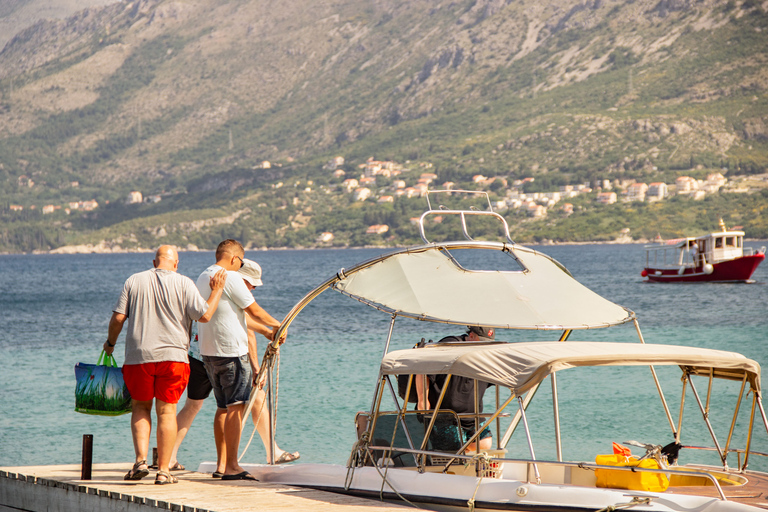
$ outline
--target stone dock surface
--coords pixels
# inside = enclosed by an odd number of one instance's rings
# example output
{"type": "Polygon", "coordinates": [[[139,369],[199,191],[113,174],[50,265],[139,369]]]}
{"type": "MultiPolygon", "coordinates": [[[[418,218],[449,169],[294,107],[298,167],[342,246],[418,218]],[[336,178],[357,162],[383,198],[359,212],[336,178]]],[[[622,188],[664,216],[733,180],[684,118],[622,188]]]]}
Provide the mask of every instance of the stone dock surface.
{"type": "Polygon", "coordinates": [[[154,472],[140,481],[126,481],[122,478],[133,463],[93,464],[92,480],[80,480],[81,468],[80,464],[47,466],[0,467],[0,512],[150,512],[154,509],[188,512],[308,511],[329,512],[374,512],[403,511],[407,507],[320,491],[280,485],[241,481],[224,481],[212,478],[210,474],[187,471],[174,472],[180,483],[171,485],[154,485],[154,472]]]}

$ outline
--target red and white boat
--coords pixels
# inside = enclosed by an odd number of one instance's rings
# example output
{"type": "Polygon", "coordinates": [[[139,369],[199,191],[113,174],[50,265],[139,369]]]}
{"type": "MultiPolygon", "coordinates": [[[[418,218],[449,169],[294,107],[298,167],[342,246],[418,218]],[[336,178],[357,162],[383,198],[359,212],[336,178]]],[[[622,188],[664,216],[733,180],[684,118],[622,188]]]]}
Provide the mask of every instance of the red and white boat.
{"type": "Polygon", "coordinates": [[[645,267],[640,275],[653,282],[740,282],[748,281],[758,266],[765,258],[766,247],[756,250],[743,247],[744,231],[728,230],[721,219],[720,224],[721,230],[697,237],[679,238],[645,246],[646,252],[645,267]]]}

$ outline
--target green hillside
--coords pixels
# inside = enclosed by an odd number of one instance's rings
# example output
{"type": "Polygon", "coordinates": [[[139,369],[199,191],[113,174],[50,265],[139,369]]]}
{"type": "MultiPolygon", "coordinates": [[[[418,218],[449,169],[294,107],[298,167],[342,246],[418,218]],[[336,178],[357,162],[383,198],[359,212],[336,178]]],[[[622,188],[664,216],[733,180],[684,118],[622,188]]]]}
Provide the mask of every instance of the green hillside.
{"type": "MultiPolygon", "coordinates": [[[[89,9],[61,22],[39,23],[16,36],[0,54],[0,251],[48,250],[67,245],[88,244],[125,249],[153,247],[161,242],[209,249],[223,237],[236,236],[253,247],[314,246],[321,232],[334,232],[333,245],[406,244],[419,238],[409,219],[424,210],[424,199],[395,197],[392,203],[376,203],[378,197],[394,193],[396,179],[413,187],[423,171],[437,174],[434,188],[449,180],[459,188],[488,189],[494,202],[508,198],[513,181],[533,177],[525,191],[555,191],[563,185],[662,181],[672,185],[680,175],[702,180],[718,171],[732,183],[745,183],[768,168],[768,17],[761,2],[664,0],[566,2],[481,0],[438,4],[419,0],[401,3],[287,0],[281,3],[136,1],[89,9]],[[357,201],[340,189],[343,178],[357,177],[368,158],[397,162],[409,170],[397,177],[376,177],[369,200],[357,201]],[[343,156],[345,177],[336,177],[324,165],[334,156],[343,156]],[[160,202],[126,205],[126,197],[133,189],[160,202]],[[99,205],[94,211],[66,210],[69,203],[94,199],[99,205]],[[386,223],[390,230],[382,235],[366,235],[367,226],[386,223]],[[505,178],[484,184],[473,183],[474,175],[505,178]],[[62,207],[43,215],[44,205],[62,207]]],[[[740,193],[716,192],[699,201],[677,196],[655,203],[596,204],[596,190],[573,199],[573,214],[553,207],[543,220],[513,208],[504,212],[518,241],[612,240],[629,232],[634,239],[714,229],[718,218],[743,226],[748,236],[768,238],[765,189],[757,178],[740,193]]],[[[439,233],[451,230],[448,223],[434,227],[439,233]]]]}

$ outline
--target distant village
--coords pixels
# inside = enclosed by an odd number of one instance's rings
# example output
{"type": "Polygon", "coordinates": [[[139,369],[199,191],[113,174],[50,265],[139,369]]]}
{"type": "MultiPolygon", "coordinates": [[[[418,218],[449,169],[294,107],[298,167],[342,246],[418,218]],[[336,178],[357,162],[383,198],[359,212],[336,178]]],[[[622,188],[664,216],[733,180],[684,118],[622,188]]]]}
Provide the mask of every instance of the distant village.
{"type": "MultiPolygon", "coordinates": [[[[682,195],[701,201],[706,195],[720,192],[750,192],[749,188],[739,185],[740,179],[729,181],[720,172],[710,173],[704,180],[683,176],[678,177],[673,185],[660,182],[644,183],[633,180],[601,180],[596,183],[585,183],[561,186],[555,191],[524,193],[526,183],[535,181],[535,177],[511,180],[504,176],[487,177],[479,174],[472,177],[473,189],[493,189],[497,195],[504,198],[491,203],[494,211],[501,212],[515,210],[534,218],[544,218],[554,209],[568,216],[575,210],[569,199],[594,192],[594,203],[601,205],[620,203],[662,201],[674,195],[682,195]]],[[[432,163],[421,162],[414,165],[414,169],[393,161],[379,161],[372,157],[357,166],[358,171],[351,177],[343,156],[336,156],[323,166],[338,182],[334,187],[324,187],[327,193],[338,192],[351,195],[353,201],[374,201],[378,203],[392,203],[398,198],[419,198],[425,196],[429,189],[456,190],[458,185],[451,181],[440,182],[437,174],[432,171],[432,163]],[[380,187],[379,177],[386,179],[386,186],[380,187]]],[[[73,211],[92,211],[100,206],[95,200],[72,201],[64,205],[47,204],[40,207],[43,214],[50,214],[59,211],[69,214],[73,211]]],[[[129,205],[160,202],[163,196],[156,194],[145,195],[140,191],[130,191],[124,202],[129,205]]],[[[389,225],[370,225],[366,232],[373,235],[383,235],[389,231],[389,225]]],[[[322,244],[333,242],[333,232],[323,232],[315,241],[322,244]]],[[[32,188],[36,185],[28,176],[20,176],[19,186],[32,188]]],[[[259,169],[270,168],[270,162],[265,161],[254,167],[259,169]]],[[[23,211],[23,205],[10,205],[10,211],[23,211]]],[[[308,181],[305,192],[312,192],[312,181],[308,181]]],[[[281,188],[284,183],[276,183],[272,188],[281,188]]],[[[71,188],[77,188],[79,184],[72,181],[71,188]]],[[[768,181],[768,174],[761,179],[768,181]]]]}
{"type": "MultiPolygon", "coordinates": [[[[534,177],[511,180],[504,176],[488,177],[479,174],[472,177],[473,184],[480,189],[490,188],[497,181],[501,184],[496,194],[505,195],[504,199],[492,202],[493,211],[522,210],[530,217],[545,218],[550,210],[557,208],[567,215],[573,213],[574,205],[566,200],[585,194],[596,192],[595,199],[596,204],[608,205],[620,202],[650,202],[663,200],[673,195],[684,195],[700,201],[707,195],[720,191],[728,181],[720,172],[708,174],[705,180],[698,180],[688,176],[679,176],[671,186],[659,181],[648,184],[630,180],[602,180],[593,187],[590,183],[560,186],[558,191],[523,193],[525,183],[536,181],[534,177]]],[[[390,203],[399,197],[412,198],[424,196],[430,188],[444,190],[455,190],[455,182],[447,181],[435,186],[439,176],[433,172],[420,172],[415,184],[408,186],[404,179],[399,178],[402,174],[411,170],[396,162],[388,161],[379,161],[369,158],[367,162],[359,165],[360,172],[359,176],[346,178],[346,172],[338,168],[344,165],[344,157],[338,156],[328,162],[323,168],[333,172],[334,177],[342,179],[341,190],[352,195],[355,201],[374,200],[379,203],[390,203]],[[374,191],[377,175],[393,179],[389,186],[374,191]]],[[[365,233],[381,235],[389,231],[388,225],[370,225],[365,233]]],[[[325,231],[316,241],[320,243],[333,241],[333,234],[325,231]]],[[[422,171],[433,167],[430,163],[419,163],[422,171]]],[[[731,192],[749,192],[748,189],[733,188],[731,192]]],[[[419,219],[413,218],[412,222],[416,223],[419,219]]]]}

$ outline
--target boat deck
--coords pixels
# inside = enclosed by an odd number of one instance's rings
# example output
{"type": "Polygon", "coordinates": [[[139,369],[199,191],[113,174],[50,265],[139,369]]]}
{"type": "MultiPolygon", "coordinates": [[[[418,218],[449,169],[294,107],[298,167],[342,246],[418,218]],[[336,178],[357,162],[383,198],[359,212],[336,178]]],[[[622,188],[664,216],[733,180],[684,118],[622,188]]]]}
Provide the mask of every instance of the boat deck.
{"type": "MultiPolygon", "coordinates": [[[[722,486],[723,491],[727,499],[735,502],[753,506],[768,510],[768,475],[747,471],[745,475],[749,481],[746,485],[733,487],[729,486],[722,486]]],[[[673,494],[698,495],[704,496],[719,497],[718,493],[714,486],[687,486],[685,487],[670,487],[666,493],[673,494]]]]}
{"type": "Polygon", "coordinates": [[[141,481],[124,481],[123,476],[133,463],[94,464],[91,481],[80,480],[80,465],[9,467],[0,468],[0,512],[23,510],[27,511],[66,512],[95,511],[128,512],[146,511],[148,506],[163,510],[191,512],[305,511],[332,512],[376,512],[402,511],[401,506],[321,491],[271,484],[213,479],[210,474],[187,471],[174,472],[180,483],[172,485],[154,485],[154,471],[141,481]]]}

